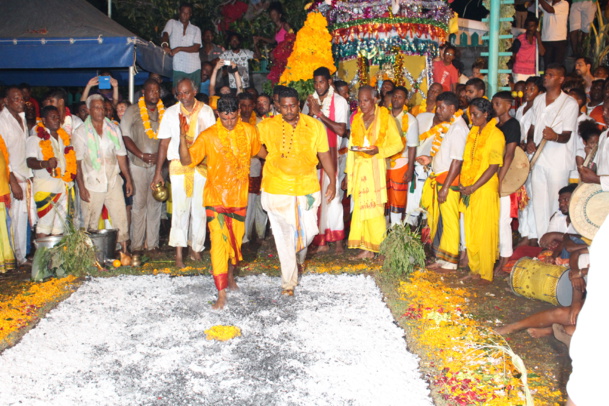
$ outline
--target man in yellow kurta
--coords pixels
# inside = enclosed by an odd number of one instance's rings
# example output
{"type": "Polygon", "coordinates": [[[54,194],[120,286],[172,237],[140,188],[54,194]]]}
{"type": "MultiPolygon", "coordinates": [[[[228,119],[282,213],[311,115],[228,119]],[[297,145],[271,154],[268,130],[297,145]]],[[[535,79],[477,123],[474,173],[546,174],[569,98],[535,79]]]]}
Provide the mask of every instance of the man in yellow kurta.
{"type": "Polygon", "coordinates": [[[242,259],[241,244],[245,228],[244,223],[248,197],[250,158],[260,153],[262,158],[267,154],[262,146],[256,128],[240,120],[238,99],[231,95],[224,95],[217,102],[219,118],[215,124],[200,134],[189,149],[187,145],[184,116],[180,116],[180,141],[179,152],[182,165],[194,167],[207,158],[208,175],[203,194],[203,203],[206,209],[207,218],[211,239],[211,257],[214,279],[218,292],[217,302],[213,305],[213,309],[222,309],[226,303],[226,288],[237,289],[233,274],[234,266],[242,259]]]}
{"type": "Polygon", "coordinates": [[[481,98],[471,100],[470,111],[473,126],[467,138],[460,178],[460,190],[462,195],[460,207],[460,211],[464,213],[465,237],[470,268],[476,279],[480,277],[488,282],[493,281],[493,269],[497,256],[499,240],[499,214],[500,216],[498,169],[503,163],[503,157],[505,145],[505,138],[500,129],[496,127],[497,119],[491,119],[492,111],[491,101],[481,98]]]}
{"type": "Polygon", "coordinates": [[[379,250],[386,233],[386,223],[384,213],[387,200],[386,175],[386,163],[385,159],[403,150],[404,146],[396,121],[386,108],[377,106],[377,94],[375,89],[369,86],[363,86],[359,89],[358,96],[359,108],[352,121],[350,147],[347,158],[346,170],[348,186],[347,193],[353,196],[354,206],[348,243],[348,248],[363,250],[356,258],[372,258],[379,250]]]}
{"type": "Polygon", "coordinates": [[[328,203],[334,198],[336,191],[336,179],[325,128],[321,122],[300,112],[300,105],[296,89],[284,88],[279,91],[279,110],[281,114],[265,120],[258,124],[261,140],[269,152],[263,171],[261,199],[262,206],[268,213],[281,265],[283,295],[293,296],[298,280],[298,272],[304,262],[308,246],[318,233],[317,218],[317,210],[321,201],[320,184],[317,177],[317,165],[319,161],[331,180],[324,197],[328,203]]]}

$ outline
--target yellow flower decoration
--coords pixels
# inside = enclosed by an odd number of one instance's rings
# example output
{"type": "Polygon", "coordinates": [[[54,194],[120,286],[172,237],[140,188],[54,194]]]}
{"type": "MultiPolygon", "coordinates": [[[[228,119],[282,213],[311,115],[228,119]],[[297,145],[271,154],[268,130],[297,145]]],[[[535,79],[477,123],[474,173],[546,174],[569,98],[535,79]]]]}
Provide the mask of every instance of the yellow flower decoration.
{"type": "MultiPolygon", "coordinates": [[[[144,125],[145,132],[150,139],[157,139],[157,133],[152,129],[147,107],[145,102],[144,97],[140,97],[138,102],[138,106],[140,110],[140,115],[143,122],[143,127],[144,125]]],[[[163,117],[165,111],[163,102],[159,99],[157,104],[157,108],[159,112],[158,120],[160,124],[163,117]]]]}
{"type": "Polygon", "coordinates": [[[237,179],[245,179],[249,177],[250,162],[249,145],[244,126],[240,118],[239,119],[233,131],[235,131],[235,141],[236,151],[232,148],[228,130],[223,126],[221,120],[217,118],[217,133],[222,146],[222,155],[229,163],[230,167],[234,169],[236,174],[237,179]]]}
{"type": "MultiPolygon", "coordinates": [[[[71,182],[76,178],[77,168],[77,164],[76,155],[73,147],[71,146],[70,137],[66,131],[60,128],[56,132],[63,142],[64,148],[64,154],[66,165],[65,171],[62,175],[59,167],[49,170],[52,177],[61,179],[66,183],[71,182]]],[[[47,161],[51,158],[55,158],[49,132],[41,122],[36,129],[36,134],[40,139],[39,144],[43,157],[42,161],[47,161]]]]}
{"type": "Polygon", "coordinates": [[[286,68],[280,78],[280,83],[284,85],[292,82],[305,81],[313,79],[313,71],[320,67],[327,67],[333,74],[336,70],[332,54],[332,37],[328,30],[326,18],[319,12],[309,13],[303,27],[298,31],[292,52],[288,59],[286,68]]]}
{"type": "Polygon", "coordinates": [[[235,337],[241,336],[241,330],[235,326],[230,326],[218,325],[214,326],[207,330],[205,330],[206,338],[208,340],[227,341],[235,337]]]}

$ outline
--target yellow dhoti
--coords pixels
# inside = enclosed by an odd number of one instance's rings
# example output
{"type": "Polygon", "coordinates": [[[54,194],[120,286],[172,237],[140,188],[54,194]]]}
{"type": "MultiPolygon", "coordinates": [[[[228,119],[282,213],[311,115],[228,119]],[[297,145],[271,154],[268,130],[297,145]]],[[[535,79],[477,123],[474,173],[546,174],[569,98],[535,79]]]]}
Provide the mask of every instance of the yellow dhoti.
{"type": "Polygon", "coordinates": [[[456,178],[451,185],[445,203],[439,204],[437,195],[445,180],[448,173],[444,172],[438,175],[431,173],[424,185],[423,193],[421,201],[421,206],[428,212],[427,219],[430,230],[430,237],[433,242],[438,230],[438,226],[441,216],[442,222],[442,232],[439,245],[435,253],[437,259],[453,264],[458,264],[459,256],[460,231],[459,220],[459,206],[460,192],[458,191],[459,177],[456,178]]]}
{"type": "Polygon", "coordinates": [[[216,286],[219,291],[225,289],[228,284],[228,261],[235,265],[242,260],[241,244],[245,230],[245,222],[246,208],[228,208],[220,206],[206,207],[206,212],[208,224],[210,230],[211,246],[211,260],[214,279],[216,286]]]}
{"type": "Polygon", "coordinates": [[[9,233],[7,223],[7,209],[4,202],[0,202],[0,273],[4,273],[9,270],[15,269],[16,265],[16,262],[12,247],[11,248],[9,233]]]}

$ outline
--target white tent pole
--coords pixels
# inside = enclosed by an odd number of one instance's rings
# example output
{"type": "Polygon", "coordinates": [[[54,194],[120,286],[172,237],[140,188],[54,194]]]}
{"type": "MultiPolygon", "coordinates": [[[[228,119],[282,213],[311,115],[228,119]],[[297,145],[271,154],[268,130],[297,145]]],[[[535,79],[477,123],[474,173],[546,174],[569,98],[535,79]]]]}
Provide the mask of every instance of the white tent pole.
{"type": "Polygon", "coordinates": [[[109,18],[111,18],[111,14],[112,0],[108,0],[108,6],[107,13],[109,18]]]}
{"type": "Polygon", "coordinates": [[[129,69],[129,99],[130,103],[134,104],[134,81],[135,71],[134,66],[130,66],[129,69]]]}

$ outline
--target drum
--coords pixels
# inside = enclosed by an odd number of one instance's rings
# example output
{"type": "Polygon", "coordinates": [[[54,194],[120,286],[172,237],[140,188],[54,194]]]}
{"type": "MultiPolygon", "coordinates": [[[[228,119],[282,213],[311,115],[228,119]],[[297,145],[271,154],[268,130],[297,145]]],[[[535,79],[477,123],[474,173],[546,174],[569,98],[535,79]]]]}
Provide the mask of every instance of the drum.
{"type": "Polygon", "coordinates": [[[517,295],[540,300],[556,305],[565,306],[570,306],[572,299],[572,286],[568,276],[569,269],[565,267],[546,263],[545,262],[527,257],[523,257],[514,264],[511,272],[509,281],[512,291],[517,295]]]}
{"type": "Polygon", "coordinates": [[[530,164],[527,156],[523,149],[518,146],[515,149],[514,158],[503,179],[501,185],[501,196],[508,196],[518,190],[525,182],[529,174],[530,164]]]}

